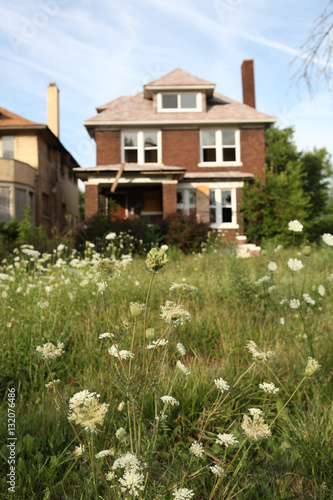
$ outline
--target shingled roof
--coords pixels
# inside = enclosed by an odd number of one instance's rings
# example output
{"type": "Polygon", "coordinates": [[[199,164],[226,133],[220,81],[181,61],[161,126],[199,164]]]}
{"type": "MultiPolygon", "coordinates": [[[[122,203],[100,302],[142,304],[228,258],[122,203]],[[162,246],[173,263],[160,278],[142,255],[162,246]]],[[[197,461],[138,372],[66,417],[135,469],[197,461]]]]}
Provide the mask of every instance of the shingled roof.
{"type": "Polygon", "coordinates": [[[0,128],[9,127],[17,127],[37,125],[35,122],[28,120],[23,117],[12,112],[4,108],[0,107],[0,128]]]}

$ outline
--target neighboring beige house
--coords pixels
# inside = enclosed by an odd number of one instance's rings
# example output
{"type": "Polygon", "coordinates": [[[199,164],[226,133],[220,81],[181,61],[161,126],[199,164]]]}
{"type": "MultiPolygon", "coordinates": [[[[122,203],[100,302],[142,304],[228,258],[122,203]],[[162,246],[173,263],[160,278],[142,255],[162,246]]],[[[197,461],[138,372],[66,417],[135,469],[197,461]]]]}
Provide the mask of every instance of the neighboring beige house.
{"type": "Polygon", "coordinates": [[[56,225],[61,229],[76,224],[79,216],[79,211],[77,177],[73,169],[79,165],[62,144],[59,139],[59,91],[55,83],[51,82],[47,89],[47,125],[33,122],[0,107],[0,221],[7,221],[12,218],[21,219],[25,205],[30,205],[34,222],[37,226],[41,226],[48,232],[56,225]]]}

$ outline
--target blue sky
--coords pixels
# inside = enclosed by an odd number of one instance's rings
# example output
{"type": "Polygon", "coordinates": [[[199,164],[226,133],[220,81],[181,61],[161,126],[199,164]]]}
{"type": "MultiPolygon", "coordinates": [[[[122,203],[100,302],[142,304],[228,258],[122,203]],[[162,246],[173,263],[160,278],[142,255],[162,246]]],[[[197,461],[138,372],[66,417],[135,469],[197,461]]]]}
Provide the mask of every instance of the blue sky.
{"type": "Polygon", "coordinates": [[[111,0],[13,0],[0,4],[0,106],[39,123],[46,123],[46,88],[50,81],[55,81],[60,89],[60,140],[82,166],[95,166],[95,145],[81,123],[96,114],[95,107],[122,95],[132,95],[142,90],[143,85],[167,73],[177,67],[215,83],[216,91],[242,102],[240,67],[243,59],[252,58],[255,62],[256,103],[258,110],[277,117],[279,127],[295,126],[295,142],[301,150],[324,146],[333,154],[332,131],[333,97],[324,86],[319,86],[311,98],[304,85],[292,86],[292,76],[297,67],[290,64],[310,31],[314,21],[325,8],[327,1],[298,0],[127,0],[123,2],[111,0]]]}

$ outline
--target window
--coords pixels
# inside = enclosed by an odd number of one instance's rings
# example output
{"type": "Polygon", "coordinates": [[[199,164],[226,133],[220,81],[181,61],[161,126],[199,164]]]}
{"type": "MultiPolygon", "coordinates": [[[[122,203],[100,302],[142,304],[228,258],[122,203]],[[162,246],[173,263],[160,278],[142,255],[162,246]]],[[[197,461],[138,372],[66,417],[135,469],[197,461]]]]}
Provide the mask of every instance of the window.
{"type": "Polygon", "coordinates": [[[2,139],[2,157],[11,159],[14,158],[14,136],[3,136],[2,139]]]}
{"type": "Polygon", "coordinates": [[[4,187],[0,186],[0,221],[6,221],[9,219],[10,215],[10,192],[9,187],[4,187]]]}
{"type": "Polygon", "coordinates": [[[26,191],[25,189],[15,188],[15,215],[16,219],[21,220],[22,220],[24,213],[24,208],[27,204],[27,200],[26,191]]]}
{"type": "Polygon", "coordinates": [[[42,215],[45,217],[50,217],[50,198],[48,194],[42,193],[42,215]]]}
{"type": "Polygon", "coordinates": [[[128,163],[137,163],[141,164],[148,163],[161,163],[161,132],[157,131],[124,131],[122,134],[122,161],[128,163]]]}
{"type": "Polygon", "coordinates": [[[210,198],[209,202],[210,214],[210,221],[213,227],[219,227],[222,225],[226,227],[236,224],[236,189],[210,189],[210,198]]]}
{"type": "Polygon", "coordinates": [[[201,161],[200,166],[205,166],[205,164],[228,165],[239,164],[240,162],[239,131],[234,129],[225,129],[217,130],[205,129],[201,131],[201,161]]]}
{"type": "Polygon", "coordinates": [[[188,214],[192,213],[196,213],[196,189],[194,188],[183,188],[177,190],[177,209],[178,211],[182,211],[188,214]]]}
{"type": "Polygon", "coordinates": [[[202,94],[195,92],[183,92],[179,93],[175,92],[171,93],[162,93],[157,95],[158,111],[198,111],[202,111],[202,94]]]}

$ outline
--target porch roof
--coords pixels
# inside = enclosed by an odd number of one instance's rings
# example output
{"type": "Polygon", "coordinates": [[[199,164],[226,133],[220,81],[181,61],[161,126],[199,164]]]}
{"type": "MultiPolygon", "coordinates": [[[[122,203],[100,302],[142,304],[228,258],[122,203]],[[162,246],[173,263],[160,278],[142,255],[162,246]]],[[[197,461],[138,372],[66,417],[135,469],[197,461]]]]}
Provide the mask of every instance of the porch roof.
{"type": "Polygon", "coordinates": [[[228,179],[232,178],[236,179],[251,179],[255,176],[251,173],[236,171],[221,171],[219,172],[187,172],[184,176],[184,180],[203,179],[228,179]]]}
{"type": "MultiPolygon", "coordinates": [[[[148,164],[126,163],[123,171],[122,178],[126,173],[130,174],[153,175],[159,174],[164,175],[170,174],[178,176],[180,175],[183,176],[186,171],[186,169],[182,167],[161,165],[148,164]]],[[[117,173],[121,169],[121,164],[112,164],[110,165],[103,165],[91,167],[78,168],[72,169],[76,172],[78,177],[83,180],[87,180],[91,176],[95,176],[99,174],[105,174],[109,172],[117,173]]]]}

